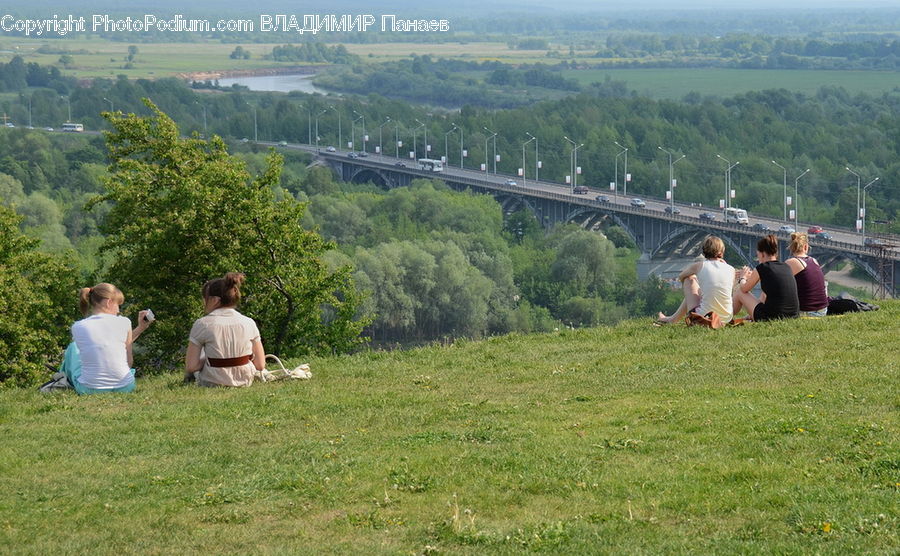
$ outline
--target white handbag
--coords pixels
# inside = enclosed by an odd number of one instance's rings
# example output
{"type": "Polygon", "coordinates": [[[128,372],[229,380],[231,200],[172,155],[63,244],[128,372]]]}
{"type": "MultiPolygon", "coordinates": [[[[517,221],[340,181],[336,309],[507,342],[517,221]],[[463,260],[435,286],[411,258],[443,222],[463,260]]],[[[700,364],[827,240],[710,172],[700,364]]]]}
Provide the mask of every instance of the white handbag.
{"type": "Polygon", "coordinates": [[[308,364],[302,364],[292,369],[287,369],[279,358],[272,354],[266,354],[266,359],[273,359],[281,368],[273,370],[265,369],[254,372],[254,378],[263,382],[270,382],[289,378],[294,379],[310,379],[312,375],[308,364]]]}

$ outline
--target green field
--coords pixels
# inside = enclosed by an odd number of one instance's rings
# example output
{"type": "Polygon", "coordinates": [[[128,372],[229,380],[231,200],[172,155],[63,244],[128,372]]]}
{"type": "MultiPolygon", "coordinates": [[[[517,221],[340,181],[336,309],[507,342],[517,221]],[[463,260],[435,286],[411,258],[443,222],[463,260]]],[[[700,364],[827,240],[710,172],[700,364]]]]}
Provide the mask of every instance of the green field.
{"type": "Polygon", "coordinates": [[[313,380],[215,391],[182,386],[176,375],[140,379],[136,394],[84,397],[19,390],[0,390],[0,547],[12,554],[523,554],[896,554],[900,541],[900,350],[896,335],[900,304],[892,301],[875,313],[745,326],[717,331],[680,326],[654,328],[647,318],[613,327],[510,336],[407,351],[312,359],[313,380]]]}
{"type": "Polygon", "coordinates": [[[810,95],[815,93],[821,86],[839,86],[854,94],[862,92],[877,95],[900,86],[900,75],[896,72],[873,71],[791,70],[753,70],[710,68],[679,68],[675,69],[651,69],[567,70],[563,72],[565,77],[577,80],[585,85],[595,82],[603,82],[608,75],[613,81],[625,81],[628,87],[645,96],[658,99],[681,99],[690,92],[721,97],[727,97],[753,90],[781,88],[810,95]]]}

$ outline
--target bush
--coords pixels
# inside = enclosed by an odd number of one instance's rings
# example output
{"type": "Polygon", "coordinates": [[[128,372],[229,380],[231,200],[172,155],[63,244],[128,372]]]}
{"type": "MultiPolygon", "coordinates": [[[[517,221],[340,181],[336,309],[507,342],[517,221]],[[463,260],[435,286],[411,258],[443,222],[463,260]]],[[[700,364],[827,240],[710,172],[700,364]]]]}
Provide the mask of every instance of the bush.
{"type": "Polygon", "coordinates": [[[0,384],[7,386],[21,386],[32,385],[47,375],[46,363],[55,362],[69,338],[69,325],[74,317],[77,285],[75,279],[76,272],[59,257],[37,251],[39,241],[25,237],[19,230],[20,218],[10,208],[0,205],[0,384]]]}

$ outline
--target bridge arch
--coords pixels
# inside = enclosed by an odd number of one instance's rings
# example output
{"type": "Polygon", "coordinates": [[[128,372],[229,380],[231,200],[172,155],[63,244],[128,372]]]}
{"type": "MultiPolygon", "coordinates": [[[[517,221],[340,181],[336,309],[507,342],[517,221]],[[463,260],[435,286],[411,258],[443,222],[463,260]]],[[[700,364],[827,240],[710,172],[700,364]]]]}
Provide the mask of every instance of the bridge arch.
{"type": "Polygon", "coordinates": [[[383,174],[380,170],[371,168],[361,167],[357,167],[350,177],[350,181],[358,184],[373,183],[384,189],[391,189],[391,180],[383,174]]]}

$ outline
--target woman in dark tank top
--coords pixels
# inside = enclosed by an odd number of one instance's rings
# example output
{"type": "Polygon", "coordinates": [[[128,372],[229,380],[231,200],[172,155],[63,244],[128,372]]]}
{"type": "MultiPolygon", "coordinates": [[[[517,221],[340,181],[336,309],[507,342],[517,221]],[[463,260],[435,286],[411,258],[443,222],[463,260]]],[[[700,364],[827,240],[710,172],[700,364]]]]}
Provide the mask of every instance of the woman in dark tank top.
{"type": "Polygon", "coordinates": [[[738,272],[738,286],[735,291],[734,304],[734,314],[744,307],[754,322],[784,318],[794,318],[799,316],[799,302],[797,286],[792,269],[788,264],[777,260],[778,252],[778,239],[773,235],[768,235],[757,243],[757,258],[760,263],[753,271],[746,266],[738,272]],[[758,282],[762,290],[762,295],[758,300],[751,292],[758,282]]]}
{"type": "Polygon", "coordinates": [[[823,316],[827,315],[828,301],[824,273],[815,258],[808,256],[809,246],[807,234],[796,232],[791,234],[791,242],[788,248],[794,256],[785,261],[791,268],[797,285],[800,311],[810,316],[823,316]]]}

